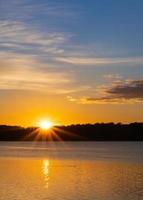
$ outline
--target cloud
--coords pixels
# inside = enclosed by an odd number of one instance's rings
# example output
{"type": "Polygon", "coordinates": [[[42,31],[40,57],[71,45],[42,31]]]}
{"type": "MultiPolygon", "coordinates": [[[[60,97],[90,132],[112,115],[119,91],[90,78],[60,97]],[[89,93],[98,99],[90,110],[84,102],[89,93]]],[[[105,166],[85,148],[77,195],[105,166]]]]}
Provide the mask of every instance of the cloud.
{"type": "Polygon", "coordinates": [[[28,25],[24,23],[15,21],[11,21],[7,20],[5,21],[0,21],[0,50],[3,51],[9,51],[21,53],[25,54],[38,55],[44,54],[45,55],[50,54],[48,55],[53,55],[57,54],[58,55],[63,52],[63,48],[62,47],[66,42],[69,39],[70,35],[62,33],[51,32],[45,33],[32,28],[28,25]]]}
{"type": "Polygon", "coordinates": [[[0,90],[29,90],[38,91],[48,93],[59,93],[63,87],[67,87],[73,80],[72,74],[62,71],[55,70],[55,71],[50,69],[54,67],[54,66],[43,63],[35,59],[30,56],[20,56],[19,54],[9,53],[0,53],[0,90]]]}
{"type": "Polygon", "coordinates": [[[136,80],[134,81],[130,81],[124,84],[118,85],[114,87],[109,90],[108,91],[109,94],[114,95],[117,97],[127,99],[143,99],[143,80],[136,80]]]}
{"type": "Polygon", "coordinates": [[[140,57],[128,57],[124,58],[120,57],[114,58],[101,58],[85,57],[61,57],[55,58],[59,61],[70,64],[77,65],[96,65],[113,64],[119,64],[132,63],[136,64],[134,63],[142,64],[143,62],[143,58],[142,56],[140,57]]]}
{"type": "Polygon", "coordinates": [[[103,91],[103,88],[101,88],[101,93],[105,94],[104,95],[97,97],[90,97],[82,98],[80,101],[83,103],[90,103],[88,104],[97,103],[119,103],[117,104],[124,103],[130,103],[143,102],[143,80],[131,80],[123,83],[114,84],[110,87],[109,88],[105,87],[103,91]]]}
{"type": "Polygon", "coordinates": [[[0,5],[0,51],[6,51],[36,56],[42,58],[46,59],[46,61],[52,60],[57,55],[59,56],[64,53],[65,47],[69,43],[69,39],[74,35],[67,32],[68,31],[64,32],[62,27],[65,26],[65,22],[68,23],[73,22],[73,19],[76,15],[76,11],[72,8],[73,4],[68,3],[64,3],[57,1],[47,0],[49,1],[35,1],[35,2],[27,0],[1,0],[0,5]],[[61,18],[63,21],[59,21],[61,18]],[[62,26],[63,22],[64,20],[64,24],[62,26]]]}
{"type": "MultiPolygon", "coordinates": [[[[84,66],[89,66],[89,65],[93,66],[115,64],[143,64],[143,56],[133,57],[97,57],[91,56],[91,51],[89,51],[89,47],[87,48],[83,45],[80,46],[72,44],[72,39],[76,36],[70,33],[56,32],[51,31],[47,32],[42,31],[35,27],[23,22],[7,20],[0,20],[0,52],[11,52],[23,55],[28,55],[35,56],[43,61],[50,63],[57,63],[60,65],[64,65],[69,66],[73,65],[84,66]]],[[[91,46],[92,53],[93,55],[94,48],[93,50],[91,46]]]]}

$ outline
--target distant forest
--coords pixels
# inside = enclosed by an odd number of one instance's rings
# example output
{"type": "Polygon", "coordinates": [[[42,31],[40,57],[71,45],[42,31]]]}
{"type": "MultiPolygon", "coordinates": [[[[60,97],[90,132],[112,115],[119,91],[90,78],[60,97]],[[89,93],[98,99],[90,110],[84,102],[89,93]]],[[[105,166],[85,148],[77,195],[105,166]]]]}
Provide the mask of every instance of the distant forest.
{"type": "Polygon", "coordinates": [[[112,123],[97,123],[95,124],[81,124],[77,125],[61,126],[55,126],[51,129],[46,131],[42,131],[40,128],[36,127],[25,128],[16,126],[12,126],[0,125],[0,141],[33,141],[35,140],[40,141],[44,140],[49,141],[61,141],[59,140],[68,141],[143,141],[143,123],[119,124],[121,123],[116,124],[112,123]]]}

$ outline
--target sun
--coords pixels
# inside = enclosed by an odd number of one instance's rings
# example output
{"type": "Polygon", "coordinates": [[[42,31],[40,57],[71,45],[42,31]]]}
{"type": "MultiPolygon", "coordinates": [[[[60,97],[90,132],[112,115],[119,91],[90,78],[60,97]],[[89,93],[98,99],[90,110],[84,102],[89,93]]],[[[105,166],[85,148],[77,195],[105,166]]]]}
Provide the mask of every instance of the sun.
{"type": "Polygon", "coordinates": [[[40,128],[43,130],[50,130],[48,129],[52,128],[53,124],[52,121],[45,120],[41,120],[39,124],[40,128]]]}

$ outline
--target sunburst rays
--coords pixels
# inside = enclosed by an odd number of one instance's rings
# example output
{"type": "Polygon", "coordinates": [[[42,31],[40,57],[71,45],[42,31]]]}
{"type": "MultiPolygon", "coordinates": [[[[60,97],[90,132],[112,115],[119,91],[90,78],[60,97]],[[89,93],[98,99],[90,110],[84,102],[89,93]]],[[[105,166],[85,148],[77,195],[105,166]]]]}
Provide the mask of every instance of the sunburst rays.
{"type": "Polygon", "coordinates": [[[80,140],[85,139],[84,137],[80,136],[73,132],[66,130],[66,128],[62,126],[53,126],[48,129],[43,129],[40,127],[31,128],[31,132],[30,130],[23,139],[26,141],[32,141],[30,140],[35,141],[61,141],[61,142],[77,139],[75,140],[80,140]]]}

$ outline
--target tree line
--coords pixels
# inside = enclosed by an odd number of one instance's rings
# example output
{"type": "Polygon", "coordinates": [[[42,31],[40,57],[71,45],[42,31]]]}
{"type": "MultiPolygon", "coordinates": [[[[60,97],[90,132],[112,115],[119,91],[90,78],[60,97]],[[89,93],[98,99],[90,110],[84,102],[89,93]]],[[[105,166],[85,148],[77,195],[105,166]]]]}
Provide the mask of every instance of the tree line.
{"type": "Polygon", "coordinates": [[[37,140],[35,141],[40,141],[44,140],[49,141],[53,140],[54,141],[61,141],[59,140],[66,141],[143,141],[143,123],[136,123],[126,124],[116,123],[118,124],[110,123],[98,123],[94,124],[80,124],[65,126],[55,126],[50,129],[51,130],[44,131],[37,127],[33,127],[25,128],[17,126],[12,126],[0,125],[0,141],[32,141],[37,140]]]}

